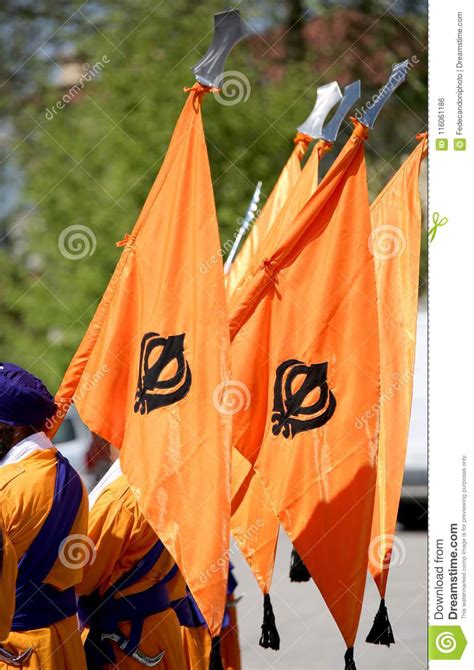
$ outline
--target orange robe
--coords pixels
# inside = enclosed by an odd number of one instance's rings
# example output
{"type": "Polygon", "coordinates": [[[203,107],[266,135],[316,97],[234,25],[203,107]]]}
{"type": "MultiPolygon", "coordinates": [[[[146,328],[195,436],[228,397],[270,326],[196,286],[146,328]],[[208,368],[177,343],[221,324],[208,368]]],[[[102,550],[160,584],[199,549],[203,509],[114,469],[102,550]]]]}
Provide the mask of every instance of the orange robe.
{"type": "MultiPolygon", "coordinates": [[[[158,538],[143,515],[124,475],[120,475],[104,488],[90,510],[88,534],[96,549],[95,560],[85,568],[83,581],[78,588],[79,595],[88,595],[97,590],[102,595],[144,557],[156,542],[158,538]]],[[[162,650],[166,651],[163,661],[159,665],[160,670],[186,670],[186,666],[179,622],[173,610],[169,608],[164,611],[148,616],[144,622],[139,648],[148,656],[155,656],[162,650]]],[[[119,592],[123,596],[143,592],[164,578],[175,564],[171,556],[165,549],[149,572],[133,585],[119,592]]],[[[121,670],[143,670],[144,665],[122,652],[114,642],[113,646],[116,658],[116,665],[105,666],[109,668],[117,667],[121,670]]],[[[130,631],[130,623],[120,623],[121,632],[128,638],[130,631]]]]}
{"type": "Polygon", "coordinates": [[[12,617],[14,612],[15,604],[15,587],[17,572],[17,559],[15,551],[6,533],[0,523],[0,529],[2,552],[0,564],[0,642],[8,637],[10,630],[12,617]]]}
{"type": "MultiPolygon", "coordinates": [[[[183,641],[188,670],[208,670],[211,651],[211,645],[212,639],[208,628],[205,624],[201,626],[191,628],[183,627],[183,641]]],[[[230,619],[230,623],[227,627],[222,629],[220,636],[221,640],[220,644],[220,648],[222,663],[224,670],[241,670],[240,649],[238,634],[237,614],[234,602],[234,596],[229,594],[227,604],[227,613],[230,619]]]]}
{"type": "Polygon", "coordinates": [[[241,670],[240,653],[240,649],[238,633],[237,612],[234,601],[234,597],[231,593],[228,597],[227,610],[230,620],[229,626],[222,630],[221,635],[221,656],[224,670],[241,670]]]}
{"type": "MultiPolygon", "coordinates": [[[[19,561],[32,542],[48,515],[52,505],[56,475],[56,448],[41,448],[18,461],[0,467],[0,521],[9,537],[19,561]]],[[[33,652],[26,666],[29,670],[85,670],[86,666],[76,616],[71,616],[48,627],[24,632],[11,632],[1,646],[16,656],[32,646],[33,652]]],[[[74,562],[74,557],[66,561],[59,557],[45,581],[61,591],[76,585],[81,581],[83,569],[82,561],[74,562]]],[[[88,511],[87,495],[84,489],[83,499],[69,535],[86,535],[88,511]]],[[[0,661],[0,670],[5,670],[12,667],[0,661]]],[[[0,602],[0,610],[4,613],[5,604],[3,598],[0,602]]],[[[42,434],[38,434],[44,445],[48,439],[42,434]]]]}
{"type": "Polygon", "coordinates": [[[183,627],[183,642],[187,666],[187,670],[208,670],[211,651],[211,636],[206,624],[196,627],[183,627]]]}
{"type": "MultiPolygon", "coordinates": [[[[211,650],[211,635],[206,625],[194,627],[181,626],[181,629],[187,670],[208,670],[209,666],[211,650]]],[[[236,609],[233,604],[234,598],[232,594],[228,598],[228,612],[230,619],[230,625],[221,631],[221,656],[224,670],[240,670],[240,652],[238,636],[236,609]]],[[[174,601],[184,599],[187,593],[185,580],[179,571],[174,578],[167,584],[170,601],[174,601]]]]}
{"type": "MultiPolygon", "coordinates": [[[[185,659],[187,670],[208,670],[210,655],[210,635],[205,635],[208,631],[207,626],[203,626],[190,628],[186,626],[181,626],[181,632],[185,659]]],[[[174,578],[167,584],[170,601],[177,601],[185,598],[187,593],[186,583],[182,574],[178,571],[174,578]]]]}

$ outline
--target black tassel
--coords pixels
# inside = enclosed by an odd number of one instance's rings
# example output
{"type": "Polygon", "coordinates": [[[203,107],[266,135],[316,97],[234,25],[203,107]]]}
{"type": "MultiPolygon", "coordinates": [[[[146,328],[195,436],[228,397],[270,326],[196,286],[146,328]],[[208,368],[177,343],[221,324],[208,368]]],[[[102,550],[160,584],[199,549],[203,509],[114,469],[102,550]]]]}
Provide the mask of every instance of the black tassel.
{"type": "Polygon", "coordinates": [[[275,618],[271,601],[269,594],[264,594],[264,614],[262,626],[262,634],[259,643],[262,648],[270,648],[274,650],[279,650],[280,646],[280,637],[276,627],[275,618]]]}
{"type": "Polygon", "coordinates": [[[391,625],[388,616],[388,614],[384,599],[382,598],[379,609],[374,619],[373,625],[366,639],[367,643],[383,645],[390,647],[390,644],[394,644],[395,642],[391,625]]]}
{"type": "Polygon", "coordinates": [[[220,638],[221,637],[217,636],[212,638],[210,659],[209,670],[224,670],[223,667],[220,651],[220,638]]]}
{"type": "Polygon", "coordinates": [[[298,553],[294,547],[291,554],[290,567],[289,575],[291,582],[301,583],[310,581],[311,577],[303,561],[298,553]]]}
{"type": "Polygon", "coordinates": [[[356,670],[356,666],[355,664],[353,654],[354,656],[354,649],[355,648],[352,647],[348,648],[345,654],[345,670],[356,670]]]}

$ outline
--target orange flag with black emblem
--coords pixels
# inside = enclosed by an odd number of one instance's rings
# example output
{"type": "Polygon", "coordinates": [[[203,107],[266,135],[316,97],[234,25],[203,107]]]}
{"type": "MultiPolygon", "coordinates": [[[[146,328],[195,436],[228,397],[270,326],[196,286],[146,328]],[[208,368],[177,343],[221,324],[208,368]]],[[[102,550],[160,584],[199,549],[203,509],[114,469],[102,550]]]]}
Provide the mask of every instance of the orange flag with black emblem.
{"type": "Polygon", "coordinates": [[[212,184],[201,115],[202,96],[208,90],[197,83],[190,91],[171,140],[165,159],[132,233],[125,240],[122,255],[107,290],[56,396],[61,406],[73,399],[81,416],[88,427],[119,448],[122,467],[151,526],[174,557],[214,636],[219,632],[223,620],[227,589],[230,504],[230,469],[231,417],[220,410],[219,394],[229,376],[229,334],[222,261],[213,262],[220,247],[212,184]]]}
{"type": "Polygon", "coordinates": [[[359,430],[357,421],[379,398],[379,361],[378,328],[374,264],[368,243],[371,231],[364,152],[367,129],[357,122],[353,134],[316,191],[300,212],[294,212],[294,224],[281,231],[275,246],[258,266],[254,265],[232,298],[230,319],[232,343],[233,377],[248,387],[251,409],[234,415],[234,445],[252,463],[261,478],[279,518],[321,592],[347,644],[346,668],[354,668],[353,646],[358,626],[367,572],[367,558],[374,505],[378,419],[369,420],[364,431],[359,430]]]}
{"type": "Polygon", "coordinates": [[[229,273],[226,277],[226,287],[227,295],[230,296],[245,274],[255,258],[259,257],[259,246],[262,240],[271,230],[273,224],[295,185],[301,173],[301,162],[312,140],[310,136],[298,132],[294,140],[294,148],[261,212],[244,242],[240,251],[231,266],[229,273]]]}
{"type": "MultiPolygon", "coordinates": [[[[269,593],[273,575],[275,557],[280,525],[268,495],[259,477],[248,461],[238,454],[232,461],[232,500],[231,531],[257,580],[261,590],[264,595],[269,593]]],[[[302,207],[316,190],[318,183],[318,171],[320,158],[332,148],[332,144],[321,140],[316,145],[302,172],[301,180],[296,186],[296,180],[278,211],[274,209],[273,219],[269,222],[265,219],[258,219],[255,226],[264,223],[265,227],[269,224],[265,235],[261,235],[265,228],[260,228],[252,241],[250,237],[257,229],[252,230],[246,242],[254,245],[255,252],[246,259],[247,268],[258,256],[257,241],[262,248],[264,238],[271,244],[273,237],[272,227],[281,212],[285,207],[284,222],[279,224],[279,228],[283,225],[287,225],[294,210],[302,207]]],[[[299,133],[295,139],[296,143],[310,138],[299,133]]],[[[282,176],[274,189],[281,188],[282,176]]],[[[295,156],[296,148],[285,169],[295,156]]],[[[265,215],[265,207],[261,216],[265,215]]]]}
{"type": "MultiPolygon", "coordinates": [[[[423,134],[418,145],[371,205],[372,230],[370,247],[373,253],[376,275],[380,337],[380,368],[381,394],[379,406],[380,426],[376,498],[369,555],[369,569],[377,585],[382,600],[372,628],[367,638],[368,642],[390,645],[394,639],[385,604],[386,587],[394,542],[397,547],[395,531],[404,471],[411,410],[418,304],[418,285],[422,218],[419,194],[419,176],[421,164],[427,153],[427,137],[423,134]]],[[[366,416],[361,416],[360,429],[365,430],[366,416]]]]}

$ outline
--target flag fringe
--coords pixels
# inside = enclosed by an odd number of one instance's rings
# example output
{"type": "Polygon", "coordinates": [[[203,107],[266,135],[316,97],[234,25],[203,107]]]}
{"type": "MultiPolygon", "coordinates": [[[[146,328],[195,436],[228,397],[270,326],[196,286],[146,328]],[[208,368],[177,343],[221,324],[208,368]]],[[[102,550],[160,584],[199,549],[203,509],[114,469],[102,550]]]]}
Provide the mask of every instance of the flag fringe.
{"type": "Polygon", "coordinates": [[[311,578],[310,574],[305,565],[299,554],[293,546],[291,554],[290,565],[289,577],[291,582],[299,583],[308,582],[311,578]]]}
{"type": "Polygon", "coordinates": [[[209,670],[224,670],[223,667],[222,660],[220,652],[220,639],[219,635],[212,638],[210,659],[209,666],[209,670]]]}
{"type": "Polygon", "coordinates": [[[347,649],[347,650],[344,657],[345,661],[345,670],[356,670],[356,666],[355,664],[353,654],[354,656],[354,649],[355,648],[351,647],[347,649]]]}
{"type": "Polygon", "coordinates": [[[279,650],[280,646],[280,637],[277,629],[272,605],[269,593],[264,594],[264,614],[262,626],[262,633],[260,638],[259,645],[264,648],[270,648],[274,650],[279,650]]]}
{"type": "Polygon", "coordinates": [[[392,628],[388,616],[388,614],[384,599],[382,597],[380,604],[379,609],[374,619],[373,625],[366,639],[367,643],[383,645],[390,647],[390,645],[395,643],[392,628]]]}

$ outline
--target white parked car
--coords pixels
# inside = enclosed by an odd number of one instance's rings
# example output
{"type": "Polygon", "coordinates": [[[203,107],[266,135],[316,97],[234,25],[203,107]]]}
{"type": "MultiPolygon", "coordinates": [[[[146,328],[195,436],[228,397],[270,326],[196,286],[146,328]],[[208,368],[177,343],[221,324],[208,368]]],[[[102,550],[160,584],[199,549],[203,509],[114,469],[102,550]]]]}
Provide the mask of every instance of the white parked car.
{"type": "Polygon", "coordinates": [[[421,309],[418,318],[416,353],[414,377],[413,398],[406,464],[398,519],[404,525],[410,528],[427,528],[428,493],[428,474],[427,459],[428,455],[427,442],[427,383],[428,379],[427,356],[427,312],[421,309]]]}
{"type": "Polygon", "coordinates": [[[75,408],[71,407],[63,421],[61,426],[53,439],[53,442],[57,448],[68,460],[73,467],[81,476],[85,483],[88,490],[92,488],[95,482],[95,475],[87,469],[87,455],[90,443],[91,437],[90,431],[81,420],[75,408]]]}

